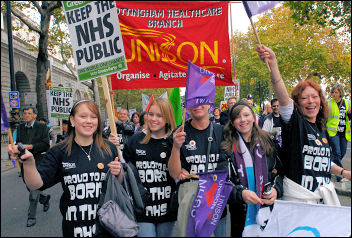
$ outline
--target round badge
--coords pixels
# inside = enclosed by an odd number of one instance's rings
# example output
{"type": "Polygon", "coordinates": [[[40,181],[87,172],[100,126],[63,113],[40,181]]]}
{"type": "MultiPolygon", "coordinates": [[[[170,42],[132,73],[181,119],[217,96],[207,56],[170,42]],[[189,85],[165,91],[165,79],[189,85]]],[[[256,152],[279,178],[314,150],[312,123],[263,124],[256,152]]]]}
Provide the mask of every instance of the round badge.
{"type": "Polygon", "coordinates": [[[98,169],[103,169],[104,168],[104,164],[102,163],[98,163],[97,165],[98,169]]]}
{"type": "Polygon", "coordinates": [[[322,140],[326,145],[328,142],[329,141],[325,138],[322,138],[322,140]]]}
{"type": "Polygon", "coordinates": [[[213,175],[213,181],[217,181],[217,175],[213,175]]]}
{"type": "Polygon", "coordinates": [[[164,152],[163,151],[160,155],[160,157],[164,159],[165,157],[166,159],[166,153],[164,152]]]}
{"type": "Polygon", "coordinates": [[[197,143],[193,140],[192,139],[189,143],[190,146],[195,146],[196,144],[197,143]]]}
{"type": "Polygon", "coordinates": [[[316,139],[315,141],[318,146],[321,146],[322,144],[319,139],[316,139]]]}

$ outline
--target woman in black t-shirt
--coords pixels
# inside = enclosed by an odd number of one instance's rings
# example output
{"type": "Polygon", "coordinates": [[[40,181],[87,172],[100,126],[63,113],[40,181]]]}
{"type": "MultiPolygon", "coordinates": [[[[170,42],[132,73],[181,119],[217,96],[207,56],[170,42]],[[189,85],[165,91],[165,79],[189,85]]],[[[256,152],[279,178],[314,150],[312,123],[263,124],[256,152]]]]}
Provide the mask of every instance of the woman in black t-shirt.
{"type": "Polygon", "coordinates": [[[157,98],[152,102],[147,114],[147,125],[146,132],[140,132],[134,135],[126,146],[123,152],[123,156],[126,161],[132,163],[137,169],[139,178],[142,183],[144,188],[148,192],[143,196],[143,200],[145,207],[145,212],[142,216],[137,216],[137,221],[140,228],[138,235],[140,237],[166,237],[171,235],[173,229],[177,214],[172,214],[169,209],[170,197],[176,186],[174,179],[169,174],[167,165],[171,152],[171,146],[168,142],[167,138],[176,127],[172,105],[166,98],[157,98]]]}
{"type": "Polygon", "coordinates": [[[296,189],[303,190],[308,190],[313,192],[319,187],[325,185],[329,185],[332,173],[351,179],[351,172],[343,169],[332,162],[330,147],[327,138],[327,134],[325,129],[325,125],[328,115],[328,109],[326,105],[324,95],[319,85],[312,80],[300,81],[297,86],[293,89],[290,98],[284,83],[281,77],[275,54],[271,49],[262,45],[258,45],[256,49],[260,58],[266,60],[271,70],[271,80],[275,94],[276,94],[280,104],[280,113],[283,120],[282,129],[282,156],[280,157],[283,163],[285,175],[292,181],[287,180],[287,184],[292,184],[286,187],[284,179],[284,192],[283,199],[288,199],[285,194],[291,192],[290,188],[295,187],[295,190],[289,195],[297,195],[294,199],[305,202],[309,199],[299,197],[300,192],[296,189]]]}
{"type": "MultiPolygon", "coordinates": [[[[63,217],[62,226],[63,236],[68,237],[91,237],[95,235],[96,229],[95,221],[97,208],[101,192],[102,185],[109,166],[112,174],[117,175],[120,182],[123,178],[123,173],[121,173],[121,166],[118,161],[116,146],[102,137],[102,123],[97,105],[92,100],[80,100],[73,105],[69,118],[68,133],[68,137],[63,141],[55,145],[47,151],[41,163],[36,167],[32,153],[26,150],[24,155],[21,156],[20,161],[23,165],[24,173],[24,179],[28,188],[32,190],[38,189],[43,190],[53,186],[59,182],[62,184],[63,192],[60,202],[60,210],[63,217]]],[[[17,158],[18,150],[16,145],[13,149],[9,144],[9,152],[13,159],[17,158]]]]}

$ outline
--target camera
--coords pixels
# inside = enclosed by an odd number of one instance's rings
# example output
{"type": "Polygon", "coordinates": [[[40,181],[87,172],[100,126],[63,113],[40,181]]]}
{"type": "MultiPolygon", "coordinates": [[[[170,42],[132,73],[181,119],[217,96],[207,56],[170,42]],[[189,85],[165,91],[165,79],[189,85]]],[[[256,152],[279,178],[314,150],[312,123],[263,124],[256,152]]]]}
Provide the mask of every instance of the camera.
{"type": "Polygon", "coordinates": [[[271,189],[272,185],[271,187],[271,182],[269,182],[265,184],[263,188],[263,195],[267,196],[271,194],[272,193],[271,189]]]}
{"type": "MultiPolygon", "coordinates": [[[[22,143],[18,143],[18,149],[20,153],[19,152],[18,158],[19,158],[26,153],[25,152],[26,149],[22,143]]],[[[28,160],[26,159],[20,159],[23,161],[28,160]]]]}

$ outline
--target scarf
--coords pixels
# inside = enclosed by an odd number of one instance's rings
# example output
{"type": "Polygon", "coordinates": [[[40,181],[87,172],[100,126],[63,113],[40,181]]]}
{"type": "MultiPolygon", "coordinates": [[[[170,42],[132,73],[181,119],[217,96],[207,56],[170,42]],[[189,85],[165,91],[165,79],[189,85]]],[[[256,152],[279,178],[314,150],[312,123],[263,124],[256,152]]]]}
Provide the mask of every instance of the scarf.
{"type": "MultiPolygon", "coordinates": [[[[258,143],[254,149],[254,161],[251,155],[241,136],[239,134],[239,149],[234,150],[234,155],[237,166],[237,172],[241,185],[245,186],[256,193],[259,198],[263,197],[262,196],[263,188],[264,184],[268,182],[268,171],[265,154],[263,156],[263,148],[258,143]],[[242,153],[240,155],[239,151],[242,153]]],[[[246,225],[255,224],[255,217],[260,207],[255,204],[249,204],[247,210],[246,225]]]]}

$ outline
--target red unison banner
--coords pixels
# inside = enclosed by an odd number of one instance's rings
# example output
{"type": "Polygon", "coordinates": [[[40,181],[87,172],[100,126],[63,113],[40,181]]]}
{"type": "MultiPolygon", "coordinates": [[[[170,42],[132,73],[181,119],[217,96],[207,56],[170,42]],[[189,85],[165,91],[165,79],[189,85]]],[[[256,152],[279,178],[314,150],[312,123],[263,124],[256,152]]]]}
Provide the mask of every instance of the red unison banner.
{"type": "Polygon", "coordinates": [[[228,1],[214,2],[180,1],[153,1],[149,2],[131,1],[116,1],[128,69],[120,73],[111,75],[112,85],[112,90],[123,89],[154,88],[165,88],[186,87],[186,81],[188,60],[197,65],[214,73],[216,77],[216,86],[233,86],[232,78],[228,28],[228,1]]]}

